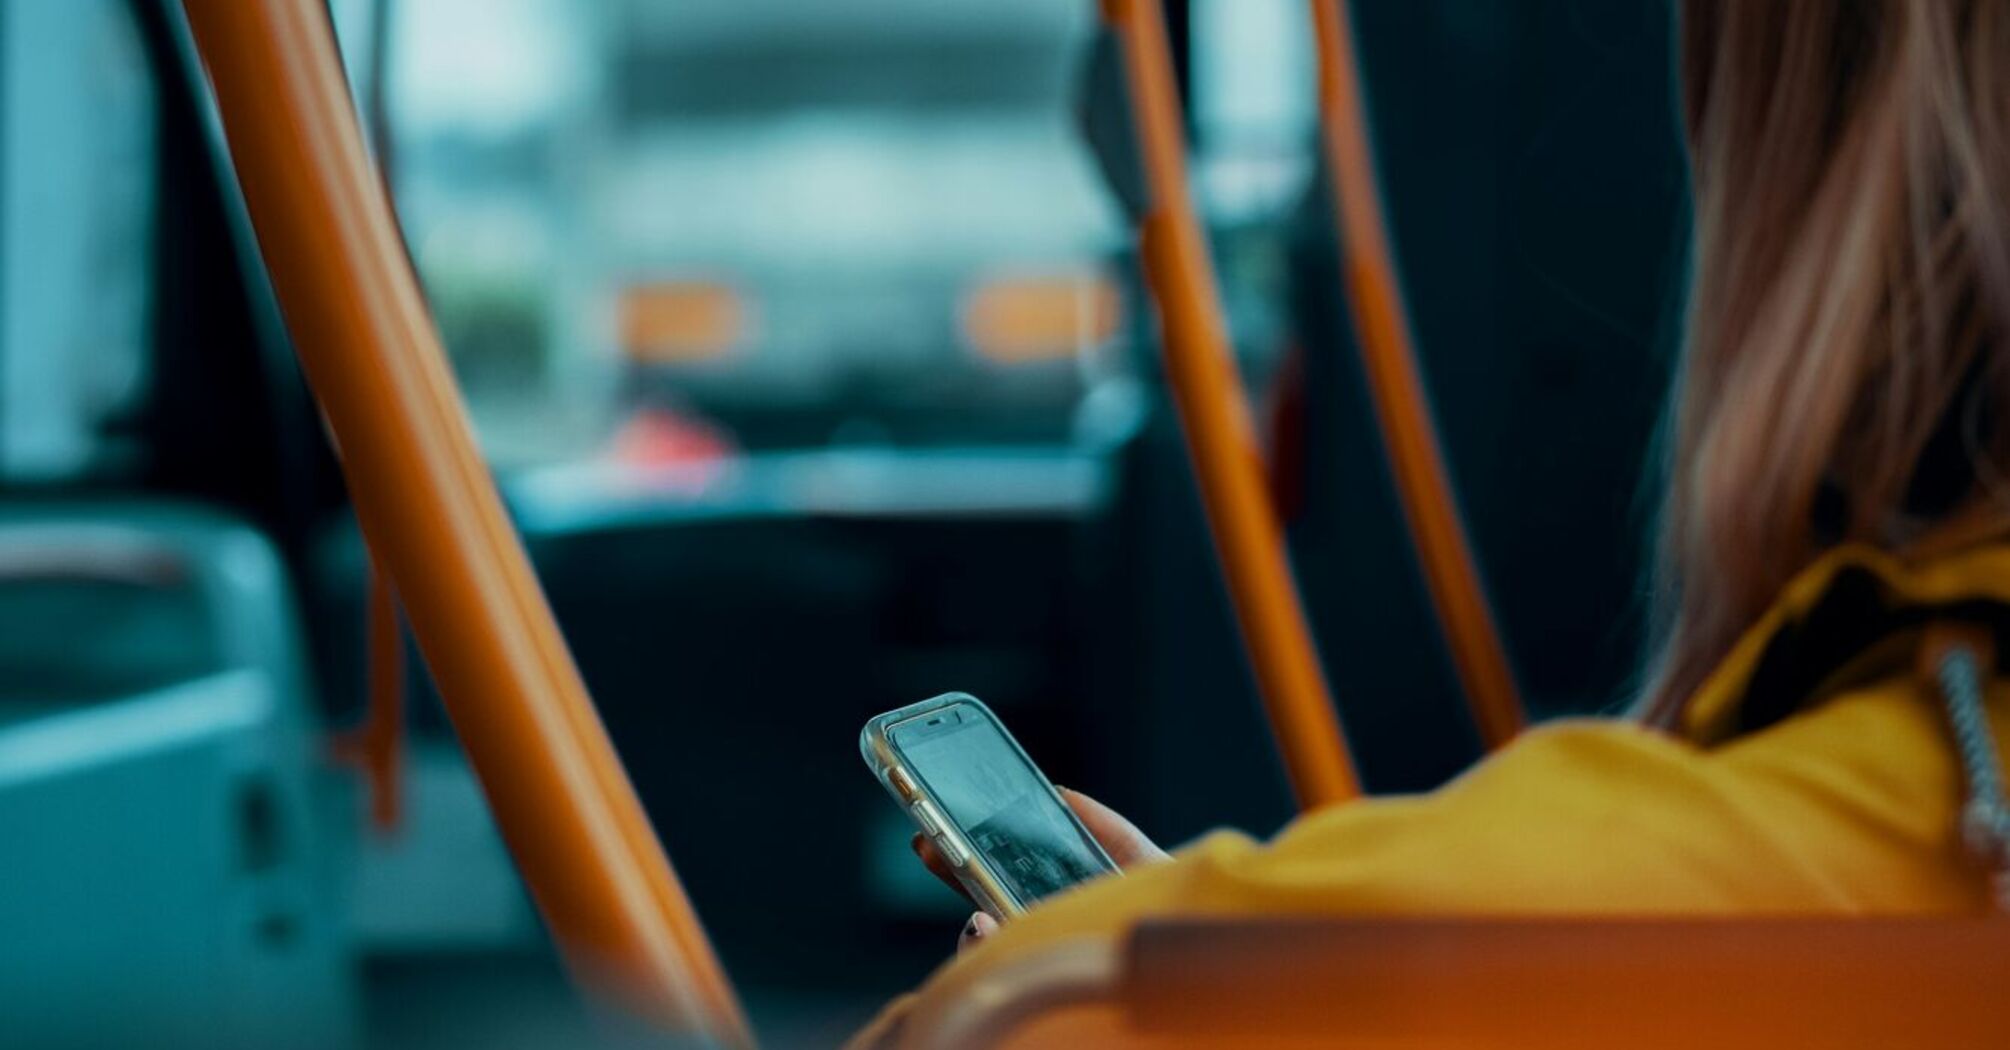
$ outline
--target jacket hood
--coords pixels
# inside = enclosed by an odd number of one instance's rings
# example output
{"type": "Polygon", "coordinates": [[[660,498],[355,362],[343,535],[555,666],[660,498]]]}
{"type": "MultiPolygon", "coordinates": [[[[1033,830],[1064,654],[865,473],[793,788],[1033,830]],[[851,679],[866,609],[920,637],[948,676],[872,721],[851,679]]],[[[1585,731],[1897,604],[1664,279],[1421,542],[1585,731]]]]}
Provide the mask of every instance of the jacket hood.
{"type": "Polygon", "coordinates": [[[2010,544],[1998,543],[1908,560],[1866,545],[1844,545],[1829,552],[1789,582],[1774,605],[1744,634],[1687,705],[1678,727],[1683,735],[1706,746],[1761,729],[1837,691],[1910,672],[1918,635],[1929,623],[1958,622],[1988,630],[1999,653],[2010,650],[2010,544]]]}

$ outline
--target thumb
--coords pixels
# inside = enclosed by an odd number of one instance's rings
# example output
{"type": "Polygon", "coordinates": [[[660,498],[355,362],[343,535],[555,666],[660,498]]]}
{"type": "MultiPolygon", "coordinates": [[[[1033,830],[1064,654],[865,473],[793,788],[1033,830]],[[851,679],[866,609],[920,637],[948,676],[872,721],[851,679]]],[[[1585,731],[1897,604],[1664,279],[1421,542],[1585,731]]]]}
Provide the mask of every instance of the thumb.
{"type": "Polygon", "coordinates": [[[1169,859],[1169,855],[1128,820],[1110,808],[1082,793],[1066,788],[1057,788],[1060,795],[1119,867],[1127,868],[1169,859]]]}

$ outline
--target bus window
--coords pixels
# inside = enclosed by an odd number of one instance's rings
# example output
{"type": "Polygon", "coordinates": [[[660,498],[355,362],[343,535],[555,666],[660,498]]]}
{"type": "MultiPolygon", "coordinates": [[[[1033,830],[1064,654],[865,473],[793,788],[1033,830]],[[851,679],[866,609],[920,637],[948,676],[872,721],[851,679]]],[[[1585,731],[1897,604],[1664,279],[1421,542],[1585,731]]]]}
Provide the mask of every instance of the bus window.
{"type": "Polygon", "coordinates": [[[491,460],[503,468],[580,460],[612,451],[673,456],[847,446],[1065,445],[1089,391],[1120,374],[1121,296],[1107,264],[1124,233],[1070,122],[1073,71],[1094,10],[1065,0],[1008,5],[883,0],[844,5],[566,0],[391,2],[383,35],[385,146],[401,220],[491,460]]]}
{"type": "Polygon", "coordinates": [[[1316,130],[1313,90],[1314,59],[1305,4],[1296,0],[1196,0],[1191,5],[1192,118],[1198,188],[1206,212],[1216,223],[1275,217],[1296,205],[1311,178],[1316,130]]]}
{"type": "Polygon", "coordinates": [[[121,451],[109,430],[144,392],[154,203],[153,188],[156,98],[128,6],[113,0],[8,3],[0,8],[0,244],[0,417],[0,480],[21,483],[63,482],[106,472],[121,460],[121,451]]]}

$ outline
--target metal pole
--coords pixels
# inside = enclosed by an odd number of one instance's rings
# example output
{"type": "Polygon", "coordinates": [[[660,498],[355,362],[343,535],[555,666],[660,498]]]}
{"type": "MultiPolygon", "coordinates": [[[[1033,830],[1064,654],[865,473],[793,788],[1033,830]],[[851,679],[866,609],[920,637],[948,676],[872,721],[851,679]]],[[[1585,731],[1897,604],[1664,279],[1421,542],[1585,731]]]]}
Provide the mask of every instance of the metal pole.
{"type": "Polygon", "coordinates": [[[1265,482],[1247,399],[1232,353],[1205,238],[1191,202],[1186,166],[1186,147],[1164,23],[1157,0],[1103,0],[1103,16],[1119,37],[1150,197],[1140,230],[1142,261],[1159,310],[1167,374],[1218,553],[1271,725],[1299,802],[1305,809],[1358,796],[1360,789],[1289,566],[1281,526],[1265,482]]]}
{"type": "Polygon", "coordinates": [[[1448,476],[1419,367],[1390,248],[1344,0],[1311,0],[1319,59],[1318,89],[1323,137],[1338,224],[1339,249],[1350,311],[1387,455],[1431,597],[1480,736],[1490,751],[1510,741],[1526,725],[1524,711],[1448,476]]]}
{"type": "Polygon", "coordinates": [[[325,16],[311,0],[185,0],[184,6],[209,77],[258,240],[301,361],[337,445],[365,537],[391,576],[435,680],[511,851],[556,941],[581,980],[666,1029],[738,1047],[752,1042],[736,998],[597,717],[483,461],[423,299],[407,265],[381,186],[372,173],[325,16]]]}

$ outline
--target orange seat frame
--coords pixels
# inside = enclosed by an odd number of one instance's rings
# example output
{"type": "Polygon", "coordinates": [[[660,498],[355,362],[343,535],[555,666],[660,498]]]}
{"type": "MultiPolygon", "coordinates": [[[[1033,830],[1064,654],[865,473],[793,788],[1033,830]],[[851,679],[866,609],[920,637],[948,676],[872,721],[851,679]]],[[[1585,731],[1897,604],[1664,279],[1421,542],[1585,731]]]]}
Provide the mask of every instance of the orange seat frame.
{"type": "Polygon", "coordinates": [[[1119,944],[1073,941],[996,970],[954,1003],[915,1015],[900,1044],[910,1050],[1100,1046],[1123,1048],[1329,1047],[1592,1048],[1959,1048],[2010,1045],[2010,1005],[2001,988],[2010,967],[2010,922],[1994,919],[1556,920],[1348,920],[1276,917],[1256,921],[1192,920],[1144,923],[1119,944]]]}

